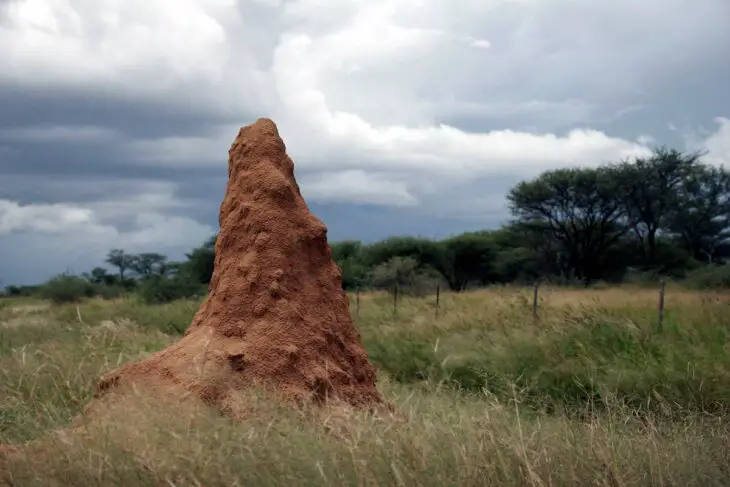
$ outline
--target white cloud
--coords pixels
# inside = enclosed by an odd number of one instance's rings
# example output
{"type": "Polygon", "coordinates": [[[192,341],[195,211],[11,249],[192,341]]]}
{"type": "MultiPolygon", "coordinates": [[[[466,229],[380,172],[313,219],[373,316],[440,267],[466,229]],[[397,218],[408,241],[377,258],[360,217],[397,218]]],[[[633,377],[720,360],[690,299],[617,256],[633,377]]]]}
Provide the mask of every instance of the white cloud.
{"type": "Polygon", "coordinates": [[[492,45],[491,44],[488,40],[484,39],[474,39],[470,44],[472,47],[484,49],[488,48],[492,45]]]}
{"type": "Polygon", "coordinates": [[[42,233],[59,234],[77,230],[93,223],[93,212],[87,209],[65,204],[57,204],[43,205],[35,204],[22,206],[15,202],[0,199],[0,235],[25,231],[37,231],[42,233]]]}
{"type": "MultiPolygon", "coordinates": [[[[608,136],[602,132],[586,129],[576,129],[563,136],[546,133],[533,133],[497,130],[486,133],[469,133],[444,125],[419,128],[400,126],[375,127],[354,115],[343,113],[332,114],[323,109],[319,132],[304,140],[298,138],[294,128],[285,123],[280,128],[290,154],[303,174],[317,173],[302,184],[305,198],[315,201],[333,201],[390,205],[414,204],[443,206],[475,195],[445,196],[453,191],[453,182],[470,182],[476,179],[488,179],[495,174],[516,173],[524,177],[533,176],[544,170],[558,166],[591,166],[649,153],[648,144],[653,140],[646,136],[635,142],[608,136]],[[420,195],[427,193],[430,198],[421,200],[420,195]],[[317,137],[315,145],[310,137],[317,137]]],[[[225,159],[221,149],[229,146],[234,131],[229,126],[213,139],[177,137],[131,144],[136,160],[163,163],[170,167],[209,164],[225,167],[225,159]]]]}
{"type": "Polygon", "coordinates": [[[12,201],[0,200],[0,252],[5,256],[12,255],[12,259],[5,258],[0,261],[0,279],[4,276],[26,276],[26,282],[33,282],[67,270],[77,273],[87,271],[90,267],[103,265],[106,254],[111,248],[122,248],[131,253],[153,251],[180,258],[183,252],[197,246],[214,232],[213,228],[189,218],[166,215],[152,211],[141,211],[135,214],[131,228],[122,230],[104,220],[114,214],[106,214],[102,209],[66,204],[43,204],[21,205],[12,201]]]}
{"type": "Polygon", "coordinates": [[[715,121],[718,126],[717,131],[711,134],[699,144],[701,148],[707,151],[705,159],[708,163],[719,165],[723,165],[730,170],[730,119],[722,117],[718,117],[715,121]]]}
{"type": "Polygon", "coordinates": [[[152,2],[141,0],[127,0],[123,2],[99,2],[92,0],[18,0],[7,6],[11,27],[0,27],[0,81],[22,83],[26,89],[81,89],[142,99],[173,97],[202,108],[212,104],[220,111],[228,107],[257,106],[264,100],[258,97],[264,93],[262,80],[254,59],[237,49],[225,27],[240,22],[235,1],[221,0],[159,0],[152,2]],[[226,88],[227,99],[220,98],[221,88],[226,88]]]}
{"type": "Polygon", "coordinates": [[[70,238],[75,242],[86,241],[84,247],[99,247],[108,249],[109,245],[127,245],[130,249],[141,250],[150,246],[173,247],[181,243],[195,245],[212,233],[212,228],[198,223],[191,219],[165,215],[153,210],[142,210],[145,201],[159,205],[161,197],[154,195],[147,197],[137,197],[136,201],[116,202],[126,207],[127,212],[108,202],[86,206],[70,204],[32,204],[24,205],[8,200],[0,200],[0,237],[21,232],[35,232],[47,235],[48,239],[52,240],[57,237],[64,239],[70,238]],[[132,229],[121,231],[107,222],[120,214],[134,216],[132,229]],[[191,240],[191,232],[196,239],[191,240]]]}
{"type": "Polygon", "coordinates": [[[324,202],[340,202],[362,204],[370,204],[400,206],[413,206],[419,202],[409,191],[407,181],[398,181],[361,170],[345,170],[347,171],[318,173],[314,176],[300,178],[299,184],[304,194],[312,196],[313,200],[324,202]]]}
{"type": "Polygon", "coordinates": [[[231,125],[219,128],[214,135],[202,136],[172,136],[153,139],[146,139],[130,141],[122,148],[122,152],[129,156],[130,164],[147,165],[151,163],[162,165],[172,168],[179,167],[192,167],[208,165],[214,165],[225,166],[227,150],[237,133],[240,127],[231,125]]]}
{"type": "Polygon", "coordinates": [[[161,0],[154,2],[133,1],[111,2],[103,6],[94,1],[53,0],[24,0],[11,3],[9,7],[13,28],[2,32],[6,47],[4,52],[11,55],[3,61],[13,70],[5,72],[5,76],[45,75],[38,82],[47,83],[49,74],[54,84],[60,81],[75,82],[113,81],[118,75],[126,75],[128,85],[137,75],[169,73],[167,77],[157,79],[159,89],[169,78],[217,75],[225,51],[225,30],[211,15],[212,8],[204,8],[205,3],[218,8],[222,2],[206,2],[161,0]]]}

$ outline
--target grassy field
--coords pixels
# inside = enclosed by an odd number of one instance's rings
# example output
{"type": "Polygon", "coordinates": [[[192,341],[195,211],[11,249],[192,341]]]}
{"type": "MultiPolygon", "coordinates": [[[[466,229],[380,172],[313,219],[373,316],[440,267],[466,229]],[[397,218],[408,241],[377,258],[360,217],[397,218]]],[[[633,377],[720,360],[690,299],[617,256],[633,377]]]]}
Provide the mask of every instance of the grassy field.
{"type": "Polygon", "coordinates": [[[68,427],[87,402],[100,374],[124,362],[135,360],[172,342],[184,331],[199,303],[180,302],[162,306],[145,306],[134,300],[90,301],[78,306],[50,306],[42,302],[0,300],[0,443],[21,443],[47,438],[21,455],[0,455],[0,484],[18,486],[168,485],[243,486],[292,485],[453,486],[516,485],[545,486],[633,485],[730,486],[730,295],[693,293],[668,288],[663,329],[657,328],[657,291],[618,288],[590,291],[546,290],[541,295],[538,322],[532,323],[530,290],[500,289],[442,296],[438,319],[435,315],[434,298],[403,298],[394,314],[392,298],[383,294],[363,295],[356,322],[372,360],[379,370],[379,387],[401,414],[395,417],[332,409],[302,410],[287,406],[263,391],[252,391],[240,400],[252,411],[244,422],[233,423],[193,404],[170,403],[134,395],[116,403],[84,433],[51,434],[68,427]]]}

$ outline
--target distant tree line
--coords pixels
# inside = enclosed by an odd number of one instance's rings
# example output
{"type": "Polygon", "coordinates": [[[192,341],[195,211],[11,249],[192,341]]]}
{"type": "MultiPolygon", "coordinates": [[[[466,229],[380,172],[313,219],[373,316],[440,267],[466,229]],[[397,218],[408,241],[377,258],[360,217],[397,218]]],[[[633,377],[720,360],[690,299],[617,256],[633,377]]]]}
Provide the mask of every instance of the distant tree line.
{"type": "MultiPolygon", "coordinates": [[[[432,292],[437,284],[456,292],[483,285],[548,281],[556,284],[588,286],[596,282],[655,281],[661,277],[686,279],[698,287],[730,287],[730,213],[730,173],[723,168],[703,163],[701,153],[687,153],[660,147],[649,156],[588,168],[568,168],[545,171],[535,178],[518,184],[506,194],[513,219],[498,229],[470,232],[440,240],[402,236],[367,244],[355,240],[331,243],[333,259],[341,266],[344,289],[395,289],[417,294],[432,292]]],[[[59,276],[45,286],[70,287],[72,281],[88,295],[107,295],[134,290],[153,303],[201,294],[211,279],[215,254],[215,235],[186,255],[186,261],[172,262],[159,253],[126,254],[121,248],[110,251],[105,262],[117,272],[98,267],[80,276],[59,276]]],[[[39,291],[35,288],[8,287],[8,295],[39,291]]]]}

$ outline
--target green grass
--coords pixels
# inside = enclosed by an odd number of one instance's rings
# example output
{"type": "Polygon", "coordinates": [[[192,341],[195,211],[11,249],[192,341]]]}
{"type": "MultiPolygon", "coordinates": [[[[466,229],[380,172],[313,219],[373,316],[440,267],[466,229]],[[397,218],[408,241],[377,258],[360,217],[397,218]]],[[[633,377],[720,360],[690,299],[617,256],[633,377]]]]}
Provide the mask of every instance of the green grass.
{"type": "Polygon", "coordinates": [[[138,359],[180,337],[198,307],[196,300],[149,307],[132,298],[113,301],[92,300],[80,305],[25,308],[22,301],[0,307],[0,443],[21,443],[46,438],[21,456],[0,456],[0,484],[13,485],[485,485],[698,485],[730,485],[730,320],[728,296],[668,289],[663,327],[657,327],[656,292],[644,289],[546,290],[542,293],[538,321],[533,324],[529,291],[507,288],[456,295],[443,294],[437,319],[434,298],[402,298],[395,313],[391,297],[384,294],[363,295],[356,323],[379,375],[379,388],[397,408],[397,416],[328,409],[295,409],[263,391],[252,391],[240,399],[246,419],[235,423],[201,407],[132,396],[112,405],[87,432],[48,437],[50,431],[67,428],[89,400],[99,375],[127,361],[138,359]]]}

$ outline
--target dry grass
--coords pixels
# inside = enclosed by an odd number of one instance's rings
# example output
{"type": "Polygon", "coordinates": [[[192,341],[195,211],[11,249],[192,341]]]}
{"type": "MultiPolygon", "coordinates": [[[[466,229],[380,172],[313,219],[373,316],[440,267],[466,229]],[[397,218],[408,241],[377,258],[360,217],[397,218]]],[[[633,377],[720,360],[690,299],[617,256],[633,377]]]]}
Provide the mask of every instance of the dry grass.
{"type": "MultiPolygon", "coordinates": [[[[290,407],[264,391],[252,391],[239,400],[249,413],[236,424],[199,406],[133,395],[115,403],[87,427],[58,435],[48,432],[66,429],[87,401],[100,373],[167,345],[191,318],[196,302],[149,307],[132,300],[86,302],[80,309],[84,324],[79,323],[75,306],[54,307],[27,315],[44,320],[42,324],[29,319],[25,326],[0,327],[0,443],[21,443],[42,439],[19,454],[0,453],[0,483],[7,485],[175,485],[313,485],[442,486],[457,485],[604,486],[657,485],[697,486],[730,485],[730,427],[724,405],[730,404],[729,314],[727,296],[703,295],[668,289],[665,329],[656,332],[656,290],[610,289],[596,291],[544,290],[538,323],[531,322],[530,290],[500,289],[443,297],[439,320],[434,319],[434,298],[402,300],[395,316],[389,295],[372,295],[363,300],[358,327],[380,373],[380,388],[397,407],[399,418],[339,409],[309,410],[290,407]],[[591,394],[582,394],[569,384],[592,380],[591,394]]],[[[6,308],[0,310],[0,322],[16,315],[6,308]]]]}

